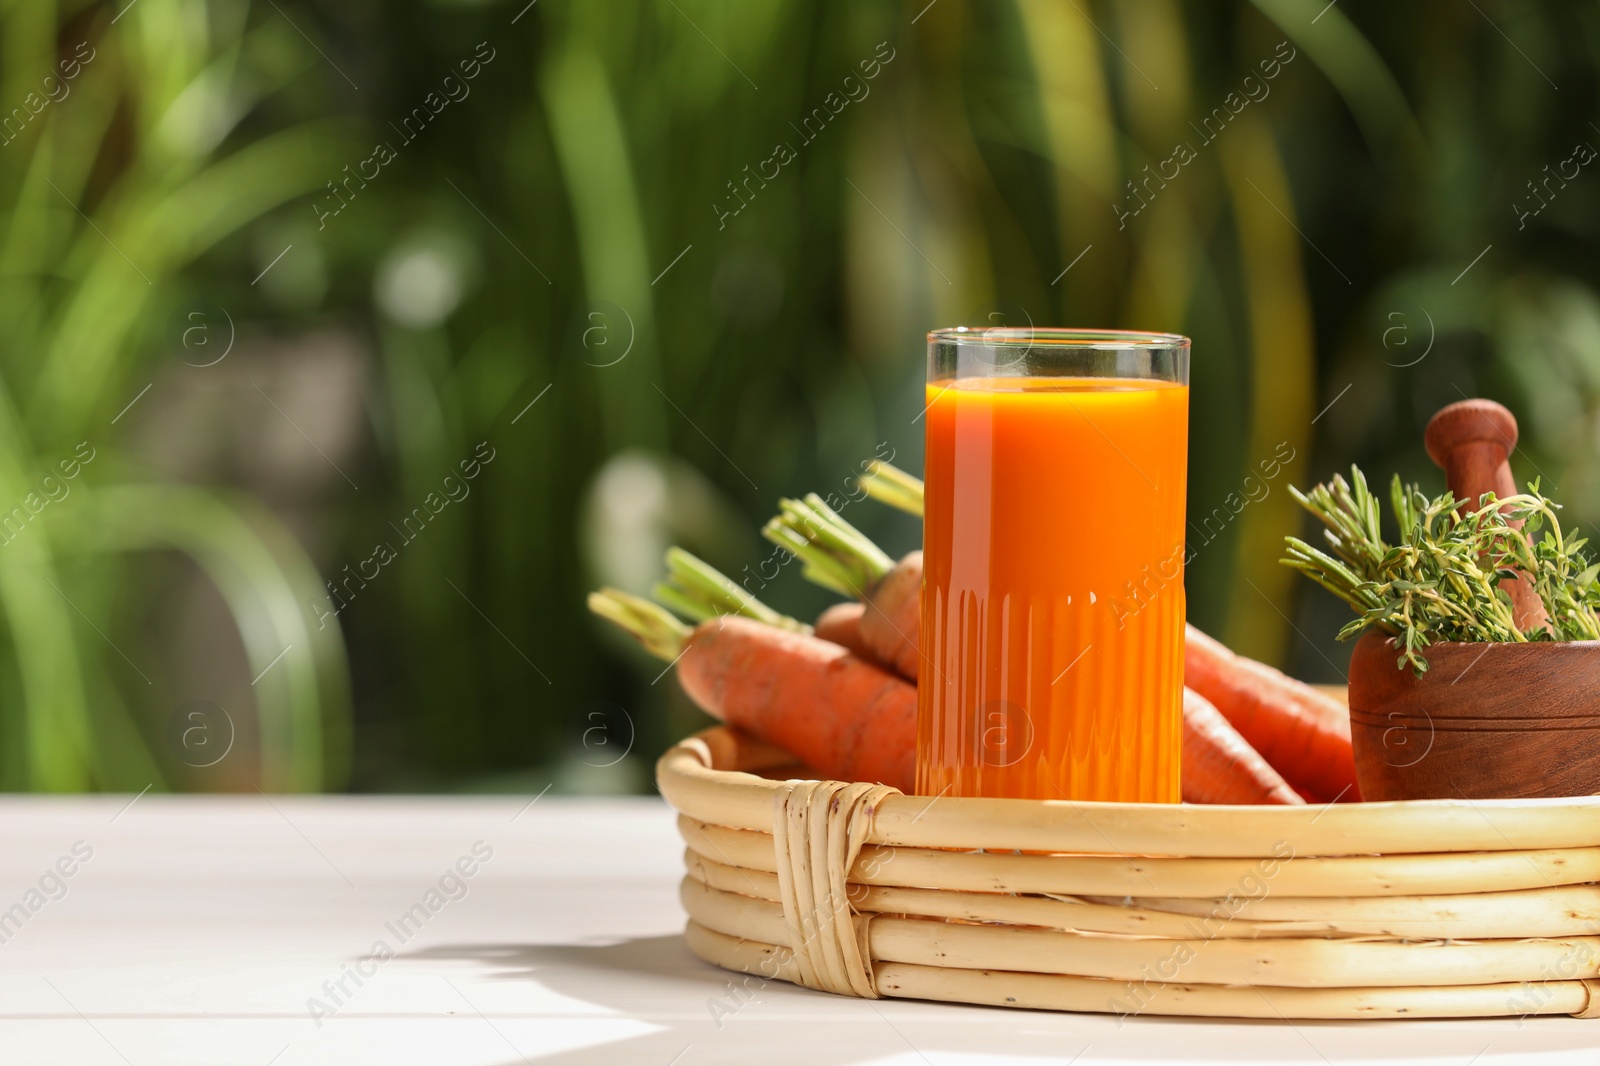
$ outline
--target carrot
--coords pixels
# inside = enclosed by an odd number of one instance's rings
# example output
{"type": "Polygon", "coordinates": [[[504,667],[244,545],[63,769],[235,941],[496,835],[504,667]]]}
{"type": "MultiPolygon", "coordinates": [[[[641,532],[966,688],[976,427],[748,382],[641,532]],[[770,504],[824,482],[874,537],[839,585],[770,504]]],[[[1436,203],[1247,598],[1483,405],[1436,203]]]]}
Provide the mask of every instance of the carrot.
{"type": "Polygon", "coordinates": [[[805,575],[819,584],[860,600],[866,609],[860,624],[860,639],[869,657],[914,682],[919,676],[920,594],[922,579],[922,551],[912,551],[897,563],[813,493],[802,500],[782,500],[782,514],[769,522],[762,533],[801,559],[805,575]]]}
{"type": "Polygon", "coordinates": [[[872,656],[862,640],[860,629],[865,606],[859,602],[841,602],[828,608],[817,618],[812,631],[817,637],[845,647],[859,657],[872,661],[872,656]]]}
{"type": "Polygon", "coordinates": [[[1311,800],[1359,800],[1348,713],[1336,700],[1266,665],[1238,655],[1191,625],[1186,628],[1185,684],[1210,701],[1238,732],[1278,770],[1289,783],[1311,800]]]}
{"type": "Polygon", "coordinates": [[[919,677],[920,651],[920,595],[923,577],[923,552],[916,549],[903,557],[884,577],[867,589],[863,601],[866,608],[861,626],[862,637],[874,658],[889,665],[902,676],[914,681],[919,677]]]}
{"type": "Polygon", "coordinates": [[[655,655],[677,663],[677,676],[687,696],[710,715],[786,749],[824,778],[848,781],[877,781],[912,793],[915,784],[916,690],[912,685],[827,640],[736,615],[720,616],[690,628],[653,603],[616,590],[604,589],[589,596],[590,609],[628,631],[655,655]]]}
{"type": "Polygon", "coordinates": [[[1271,765],[1237,732],[1211,703],[1192,689],[1185,688],[1183,708],[1182,767],[1182,796],[1185,802],[1223,804],[1303,804],[1303,800],[1271,765]]]}

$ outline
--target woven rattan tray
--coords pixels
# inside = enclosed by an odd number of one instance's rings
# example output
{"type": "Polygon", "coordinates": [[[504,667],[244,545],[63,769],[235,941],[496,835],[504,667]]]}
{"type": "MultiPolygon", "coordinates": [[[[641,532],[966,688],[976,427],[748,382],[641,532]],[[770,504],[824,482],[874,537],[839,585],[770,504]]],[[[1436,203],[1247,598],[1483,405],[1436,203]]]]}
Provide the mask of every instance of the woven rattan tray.
{"type": "Polygon", "coordinates": [[[795,771],[783,753],[717,727],[678,743],[658,763],[659,790],[679,813],[688,870],[681,889],[691,950],[720,967],[836,993],[1092,1012],[1294,1019],[1570,1015],[1600,1016],[1600,798],[1348,804],[1324,807],[1182,806],[913,797],[881,785],[773,778],[795,771]]]}

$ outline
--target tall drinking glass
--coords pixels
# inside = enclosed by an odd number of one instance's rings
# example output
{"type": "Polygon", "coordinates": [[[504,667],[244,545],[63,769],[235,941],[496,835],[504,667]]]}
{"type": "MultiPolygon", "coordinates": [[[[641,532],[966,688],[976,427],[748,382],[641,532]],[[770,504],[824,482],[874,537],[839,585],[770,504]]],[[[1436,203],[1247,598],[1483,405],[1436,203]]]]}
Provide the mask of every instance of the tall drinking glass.
{"type": "Polygon", "coordinates": [[[924,542],[917,787],[923,795],[1155,802],[1179,801],[1185,607],[1183,580],[1190,340],[1179,335],[1033,328],[964,330],[938,330],[928,335],[924,542]]]}

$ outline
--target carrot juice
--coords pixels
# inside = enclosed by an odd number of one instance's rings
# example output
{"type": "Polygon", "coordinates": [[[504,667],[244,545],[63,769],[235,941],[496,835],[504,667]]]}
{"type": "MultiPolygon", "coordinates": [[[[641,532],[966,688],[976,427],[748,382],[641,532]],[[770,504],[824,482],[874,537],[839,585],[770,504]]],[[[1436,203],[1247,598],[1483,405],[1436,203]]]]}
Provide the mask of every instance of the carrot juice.
{"type": "Polygon", "coordinates": [[[926,423],[924,578],[922,597],[917,789],[920,794],[1148,802],[1179,802],[1185,606],[1182,578],[1188,419],[1187,339],[1151,334],[1146,344],[1181,342],[1181,357],[1155,358],[1118,334],[1045,333],[1066,338],[1054,346],[1029,333],[1029,355],[997,370],[992,351],[955,369],[950,355],[937,375],[931,362],[926,423]]]}

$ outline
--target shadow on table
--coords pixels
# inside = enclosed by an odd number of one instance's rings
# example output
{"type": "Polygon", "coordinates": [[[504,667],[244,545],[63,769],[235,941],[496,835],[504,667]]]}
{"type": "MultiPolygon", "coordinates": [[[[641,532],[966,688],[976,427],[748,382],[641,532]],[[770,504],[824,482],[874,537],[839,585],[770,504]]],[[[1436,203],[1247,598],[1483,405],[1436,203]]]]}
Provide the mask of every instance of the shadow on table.
{"type": "Polygon", "coordinates": [[[603,944],[452,944],[400,954],[397,958],[477,961],[501,971],[492,975],[492,980],[536,980],[553,991],[595,1003],[597,1006],[619,1008],[618,1003],[606,1002],[606,988],[612,987],[611,998],[618,998],[614,988],[601,979],[607,975],[626,975],[637,982],[638,978],[668,980],[678,990],[697,989],[702,995],[714,995],[739,976],[705,964],[689,952],[681,935],[638,938],[603,944]]]}
{"type": "MultiPolygon", "coordinates": [[[[453,944],[399,954],[398,959],[476,961],[493,970],[490,980],[535,982],[551,992],[627,1016],[638,1017],[655,1028],[653,1032],[592,1046],[529,1057],[520,1061],[578,1066],[617,1066],[625,1063],[688,1066],[700,1060],[684,1051],[724,1039],[742,1019],[747,1033],[768,1046],[772,1038],[757,1015],[777,1001],[794,999],[799,1005],[784,1011],[784,1022],[794,1026],[812,1015],[805,999],[823,995],[779,981],[749,980],[749,992],[733,990],[745,978],[702,962],[690,952],[679,934],[600,944],[453,944]]],[[[725,1061],[761,1061],[766,1066],[781,1066],[791,1061],[778,1049],[745,1060],[736,1056],[725,1061]]],[[[809,1054],[797,1047],[794,1062],[818,1063],[814,1044],[809,1054]]],[[[735,1051],[742,1041],[736,1036],[721,1051],[735,1051]]],[[[880,1057],[883,1049],[876,1046],[867,1057],[880,1057]]],[[[848,1058],[830,1057],[827,1061],[848,1062],[848,1058]]]]}
{"type": "Polygon", "coordinates": [[[1175,1060],[1205,1062],[1309,1062],[1461,1056],[1463,1062],[1490,1050],[1510,1050],[1550,1064],[1588,1062],[1600,1026],[1567,1018],[1439,1021],[1281,1022],[1071,1014],[895,1000],[870,1001],[837,996],[719,970],[693,957],[680,935],[669,935],[601,944],[455,944],[405,954],[406,958],[478,962],[494,971],[489,979],[534,982],[556,993],[657,1027],[636,1037],[521,1060],[575,1066],[759,1061],[774,1066],[790,1063],[926,1063],[931,1055],[974,1061],[1003,1056],[1011,1061],[1065,1062],[1086,1049],[1083,1060],[1175,1060]]]}

